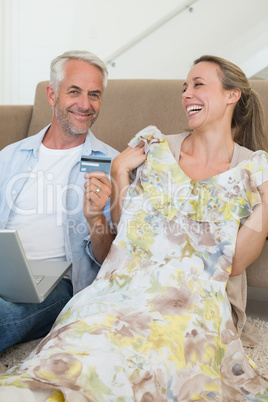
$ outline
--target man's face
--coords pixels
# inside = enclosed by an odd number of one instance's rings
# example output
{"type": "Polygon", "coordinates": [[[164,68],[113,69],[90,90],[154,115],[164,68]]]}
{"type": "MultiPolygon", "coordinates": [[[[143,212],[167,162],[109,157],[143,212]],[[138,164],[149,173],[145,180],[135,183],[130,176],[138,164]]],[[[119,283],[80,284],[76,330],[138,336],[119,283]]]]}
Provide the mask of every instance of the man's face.
{"type": "Polygon", "coordinates": [[[81,60],[69,60],[65,66],[65,77],[59,87],[58,95],[55,100],[54,110],[57,121],[61,129],[65,132],[71,135],[79,135],[86,134],[89,129],[98,117],[102,98],[103,88],[103,76],[99,68],[81,60]]]}

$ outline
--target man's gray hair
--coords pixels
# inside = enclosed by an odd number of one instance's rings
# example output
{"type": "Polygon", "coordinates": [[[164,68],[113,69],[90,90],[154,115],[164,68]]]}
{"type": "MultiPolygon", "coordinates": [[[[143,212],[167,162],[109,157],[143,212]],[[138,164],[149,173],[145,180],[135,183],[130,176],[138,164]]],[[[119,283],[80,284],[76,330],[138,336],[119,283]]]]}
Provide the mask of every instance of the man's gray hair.
{"type": "Polygon", "coordinates": [[[73,59],[76,60],[81,60],[86,62],[99,68],[103,76],[103,89],[105,89],[107,85],[108,71],[103,61],[97,57],[97,56],[90,52],[86,51],[72,50],[74,51],[68,51],[57,57],[51,62],[50,69],[50,85],[52,85],[57,95],[60,84],[64,78],[64,69],[65,65],[68,61],[73,59]]]}

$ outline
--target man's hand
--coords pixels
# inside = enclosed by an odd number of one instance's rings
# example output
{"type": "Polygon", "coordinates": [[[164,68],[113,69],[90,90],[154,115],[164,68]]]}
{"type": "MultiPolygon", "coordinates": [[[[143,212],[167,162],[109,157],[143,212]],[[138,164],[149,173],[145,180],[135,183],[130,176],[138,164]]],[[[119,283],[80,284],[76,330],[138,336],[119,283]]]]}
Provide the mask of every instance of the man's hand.
{"type": "Polygon", "coordinates": [[[114,236],[109,224],[103,213],[103,209],[109,199],[111,192],[111,184],[107,176],[104,172],[91,172],[85,174],[86,183],[84,184],[85,190],[83,201],[83,212],[88,224],[92,249],[95,258],[101,265],[106,257],[110,249],[114,236]]]}
{"type": "Polygon", "coordinates": [[[91,172],[84,175],[87,180],[84,185],[85,189],[83,200],[83,209],[84,215],[89,225],[89,229],[93,229],[94,225],[100,221],[103,214],[103,209],[108,201],[111,194],[111,184],[107,176],[104,172],[91,172]]]}

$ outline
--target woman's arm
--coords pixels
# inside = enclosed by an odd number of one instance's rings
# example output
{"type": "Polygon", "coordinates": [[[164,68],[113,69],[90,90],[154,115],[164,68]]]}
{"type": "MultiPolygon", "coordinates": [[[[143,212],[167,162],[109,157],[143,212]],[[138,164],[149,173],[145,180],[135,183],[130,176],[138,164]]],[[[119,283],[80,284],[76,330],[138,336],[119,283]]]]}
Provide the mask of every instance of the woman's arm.
{"type": "Polygon", "coordinates": [[[117,226],[119,222],[121,214],[122,208],[126,194],[130,184],[129,177],[129,173],[134,169],[141,165],[146,159],[146,155],[144,152],[144,144],[142,141],[139,145],[134,148],[129,147],[121,153],[113,160],[111,168],[111,180],[112,184],[111,203],[111,217],[115,230],[117,230],[117,226]]]}
{"type": "Polygon", "coordinates": [[[259,187],[262,203],[257,205],[253,212],[240,229],[238,233],[236,248],[233,260],[231,276],[235,276],[241,274],[251,263],[257,259],[261,252],[265,242],[268,231],[268,182],[266,182],[259,187]]]}

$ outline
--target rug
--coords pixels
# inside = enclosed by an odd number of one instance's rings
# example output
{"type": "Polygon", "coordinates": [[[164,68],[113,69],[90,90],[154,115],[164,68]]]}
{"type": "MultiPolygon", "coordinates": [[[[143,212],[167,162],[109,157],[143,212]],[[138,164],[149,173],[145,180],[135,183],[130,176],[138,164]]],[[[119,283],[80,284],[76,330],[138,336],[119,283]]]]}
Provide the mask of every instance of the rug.
{"type": "Polygon", "coordinates": [[[263,375],[264,377],[268,378],[268,322],[257,319],[252,319],[251,317],[247,317],[247,321],[251,323],[258,328],[260,335],[260,341],[258,345],[253,348],[246,347],[244,348],[249,358],[255,363],[255,367],[256,371],[263,375]]]}
{"type": "MultiPolygon", "coordinates": [[[[248,321],[254,325],[259,329],[260,335],[260,344],[252,348],[245,347],[246,354],[248,355],[249,359],[252,364],[254,363],[254,368],[262,375],[267,378],[268,376],[268,322],[257,319],[252,319],[251,317],[247,317],[248,321]]],[[[1,354],[0,355],[0,372],[6,370],[6,368],[12,367],[14,365],[25,358],[37,345],[41,339],[32,341],[26,343],[18,344],[9,349],[1,354]]]]}

